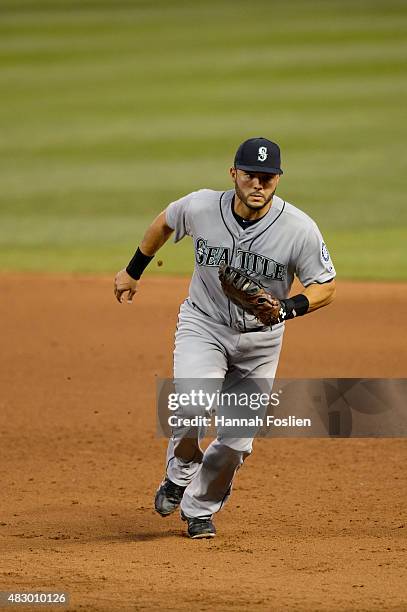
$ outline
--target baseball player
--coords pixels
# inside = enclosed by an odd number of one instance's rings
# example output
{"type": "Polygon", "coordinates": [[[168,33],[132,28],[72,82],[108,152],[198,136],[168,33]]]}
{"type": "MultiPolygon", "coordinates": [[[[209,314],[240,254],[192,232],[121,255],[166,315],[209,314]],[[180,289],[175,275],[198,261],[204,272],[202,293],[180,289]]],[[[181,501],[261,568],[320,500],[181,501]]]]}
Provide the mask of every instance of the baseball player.
{"type": "MultiPolygon", "coordinates": [[[[129,265],[115,276],[114,294],[120,303],[127,292],[127,301],[131,302],[143,272],[156,253],[174,232],[175,243],[188,235],[194,242],[195,265],[188,296],[181,306],[175,336],[174,363],[174,379],[180,381],[187,379],[220,379],[227,383],[260,379],[272,386],[278,362],[286,321],[304,315],[327,305],[335,298],[335,269],[318,227],[308,215],[275,194],[282,174],[279,145],[261,137],[248,139],[239,146],[230,173],[234,188],[223,192],[204,189],[189,194],[171,203],[151,224],[129,265]],[[288,297],[295,275],[304,287],[300,294],[288,297]]],[[[215,537],[216,532],[212,516],[221,509],[230,494],[235,473],[252,450],[253,437],[231,437],[219,426],[216,437],[203,453],[200,443],[203,432],[198,427],[193,435],[185,435],[185,429],[175,428],[168,444],[165,476],[156,493],[155,509],[162,516],[167,516],[180,507],[182,519],[187,522],[189,536],[194,539],[215,537]]]]}

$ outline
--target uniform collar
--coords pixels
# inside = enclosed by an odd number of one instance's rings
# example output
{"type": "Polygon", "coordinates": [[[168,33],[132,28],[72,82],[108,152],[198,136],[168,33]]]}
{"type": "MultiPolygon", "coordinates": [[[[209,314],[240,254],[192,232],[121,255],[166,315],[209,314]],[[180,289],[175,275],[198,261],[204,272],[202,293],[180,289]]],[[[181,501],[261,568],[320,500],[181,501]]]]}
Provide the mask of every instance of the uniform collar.
{"type": "Polygon", "coordinates": [[[275,195],[273,197],[272,205],[269,210],[258,222],[251,225],[244,229],[239,224],[235,218],[232,211],[232,201],[236,191],[233,189],[226,192],[225,193],[221,204],[223,216],[228,229],[232,232],[235,237],[240,238],[243,236],[248,237],[252,237],[261,232],[274,222],[282,210],[284,203],[282,199],[275,195]]]}

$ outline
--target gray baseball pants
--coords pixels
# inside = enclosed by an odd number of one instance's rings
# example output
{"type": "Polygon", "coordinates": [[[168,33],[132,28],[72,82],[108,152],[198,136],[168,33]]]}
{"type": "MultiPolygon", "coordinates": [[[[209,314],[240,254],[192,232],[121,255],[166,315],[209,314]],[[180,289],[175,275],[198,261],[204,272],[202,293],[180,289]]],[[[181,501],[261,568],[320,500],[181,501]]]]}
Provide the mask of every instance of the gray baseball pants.
{"type": "MultiPolygon", "coordinates": [[[[177,392],[181,391],[185,379],[185,390],[191,384],[190,379],[214,379],[212,388],[219,387],[219,381],[224,383],[224,388],[233,388],[240,383],[244,389],[258,389],[255,379],[260,379],[261,391],[271,393],[281,348],[284,326],[271,330],[242,333],[230,327],[217,322],[199,311],[187,300],[181,306],[175,338],[174,361],[174,375],[177,392]]],[[[167,448],[167,477],[176,484],[187,487],[182,500],[181,509],[187,517],[206,517],[219,511],[230,494],[233,478],[245,459],[251,452],[256,429],[245,433],[245,437],[231,437],[224,428],[218,427],[216,438],[203,453],[200,443],[206,432],[202,426],[186,436],[185,428],[174,428],[167,448]]],[[[205,382],[205,388],[210,388],[211,380],[205,382]]],[[[233,407],[230,412],[224,416],[233,416],[233,407]]]]}

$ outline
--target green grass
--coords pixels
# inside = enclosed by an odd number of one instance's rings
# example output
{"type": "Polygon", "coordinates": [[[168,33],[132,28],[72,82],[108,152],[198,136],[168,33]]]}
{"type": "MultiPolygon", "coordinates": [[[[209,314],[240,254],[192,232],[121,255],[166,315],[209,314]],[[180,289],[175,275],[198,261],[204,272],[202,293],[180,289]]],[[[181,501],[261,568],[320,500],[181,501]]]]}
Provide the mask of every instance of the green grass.
{"type": "MultiPolygon", "coordinates": [[[[262,134],[282,144],[284,174],[278,193],[313,216],[324,233],[340,277],[364,279],[407,279],[407,228],[405,160],[407,83],[405,79],[407,52],[407,3],[394,0],[292,0],[286,3],[273,3],[269,0],[208,0],[203,4],[178,0],[92,0],[3,0],[0,4],[0,269],[110,273],[127,263],[147,224],[169,201],[200,187],[229,188],[227,171],[237,145],[246,137],[262,134]]],[[[156,273],[189,273],[193,264],[190,240],[162,249],[163,268],[150,267],[156,273]]]]}

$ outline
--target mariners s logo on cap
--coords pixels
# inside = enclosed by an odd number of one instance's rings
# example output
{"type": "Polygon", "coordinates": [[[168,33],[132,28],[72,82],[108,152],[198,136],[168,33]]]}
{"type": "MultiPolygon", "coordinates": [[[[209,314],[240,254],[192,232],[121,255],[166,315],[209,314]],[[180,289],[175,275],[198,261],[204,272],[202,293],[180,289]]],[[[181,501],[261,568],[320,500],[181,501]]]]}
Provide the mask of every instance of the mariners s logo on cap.
{"type": "Polygon", "coordinates": [[[258,160],[263,162],[264,161],[266,160],[268,156],[267,152],[267,148],[263,146],[260,146],[258,152],[258,160]]]}

